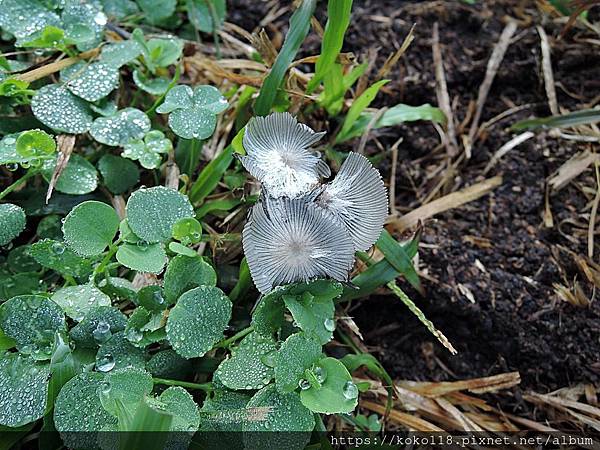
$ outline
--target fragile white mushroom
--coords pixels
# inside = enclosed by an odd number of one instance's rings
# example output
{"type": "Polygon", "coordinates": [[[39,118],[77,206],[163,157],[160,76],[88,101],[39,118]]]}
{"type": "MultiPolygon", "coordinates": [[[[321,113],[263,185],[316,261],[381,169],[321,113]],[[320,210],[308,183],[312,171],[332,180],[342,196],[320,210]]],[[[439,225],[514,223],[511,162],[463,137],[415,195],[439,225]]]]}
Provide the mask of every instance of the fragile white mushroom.
{"type": "Polygon", "coordinates": [[[321,177],[330,177],[330,169],[310,147],[320,140],[325,133],[317,133],[307,126],[298,122],[290,113],[274,113],[265,117],[255,117],[249,121],[244,134],[243,144],[248,156],[238,157],[245,168],[266,187],[274,197],[297,197],[309,191],[319,182],[321,177]]]}
{"type": "Polygon", "coordinates": [[[328,277],[341,281],[346,281],[354,262],[354,247],[353,242],[341,223],[333,220],[321,209],[301,198],[293,199],[286,198],[276,199],[267,197],[264,201],[254,206],[251,210],[248,221],[243,230],[243,247],[252,277],[256,286],[261,293],[267,293],[277,286],[294,282],[303,282],[322,277],[328,277]]]}
{"type": "Polygon", "coordinates": [[[334,219],[343,223],[351,238],[357,251],[366,251],[376,242],[380,235],[388,212],[388,202],[387,193],[379,171],[375,169],[366,157],[357,153],[351,152],[342,165],[337,175],[333,181],[325,185],[313,195],[316,204],[330,215],[334,219]]]}

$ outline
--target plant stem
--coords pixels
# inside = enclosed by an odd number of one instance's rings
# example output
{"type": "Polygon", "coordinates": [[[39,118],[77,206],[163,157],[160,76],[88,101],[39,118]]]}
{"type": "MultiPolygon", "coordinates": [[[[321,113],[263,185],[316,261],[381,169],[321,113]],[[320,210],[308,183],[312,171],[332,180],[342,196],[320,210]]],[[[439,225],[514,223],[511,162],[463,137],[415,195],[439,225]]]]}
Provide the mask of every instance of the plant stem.
{"type": "Polygon", "coordinates": [[[253,331],[254,331],[254,327],[252,326],[248,326],[250,327],[245,328],[229,338],[223,340],[215,345],[215,348],[226,348],[236,341],[244,337],[253,331]]]}
{"type": "Polygon", "coordinates": [[[153,383],[158,384],[172,386],[178,386],[187,388],[192,389],[202,390],[206,392],[209,392],[213,390],[213,386],[211,382],[205,383],[195,383],[176,380],[165,379],[159,378],[153,378],[153,383]]]}
{"type": "Polygon", "coordinates": [[[0,193],[0,199],[2,199],[9,194],[26,181],[30,178],[34,176],[37,172],[36,170],[29,170],[20,178],[14,182],[0,193]]]}
{"type": "Polygon", "coordinates": [[[116,253],[118,249],[118,245],[122,242],[120,237],[115,243],[109,245],[109,249],[106,255],[97,267],[94,269],[93,276],[94,278],[98,274],[103,272],[107,267],[111,259],[116,253]]]}

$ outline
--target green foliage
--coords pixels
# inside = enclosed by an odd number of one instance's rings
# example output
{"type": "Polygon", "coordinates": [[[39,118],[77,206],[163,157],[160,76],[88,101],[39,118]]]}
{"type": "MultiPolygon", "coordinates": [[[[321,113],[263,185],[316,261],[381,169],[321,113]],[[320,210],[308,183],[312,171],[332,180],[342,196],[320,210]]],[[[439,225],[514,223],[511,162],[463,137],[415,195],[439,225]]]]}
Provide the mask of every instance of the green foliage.
{"type": "Polygon", "coordinates": [[[82,285],[63,287],[53,294],[51,299],[62,308],[65,314],[69,317],[78,322],[82,320],[86,314],[96,307],[112,305],[109,297],[93,285],[87,284],[82,285]]]}
{"type": "Polygon", "coordinates": [[[157,112],[161,114],[169,114],[168,123],[173,132],[184,139],[206,139],[213,134],[217,122],[216,115],[228,108],[228,103],[218,90],[212,86],[205,85],[197,86],[193,91],[189,86],[181,85],[175,87],[168,92],[162,105],[157,108],[157,112]]]}
{"type": "Polygon", "coordinates": [[[140,241],[135,244],[125,243],[119,246],[116,255],[117,261],[124,266],[140,272],[155,273],[160,273],[166,264],[167,257],[163,247],[160,243],[149,244],[144,241],[140,241]]]}
{"type": "Polygon", "coordinates": [[[26,215],[22,208],[13,204],[5,203],[0,205],[0,245],[5,245],[9,243],[24,230],[26,223],[26,215]]]}
{"type": "Polygon", "coordinates": [[[38,90],[32,99],[31,104],[32,111],[36,118],[45,125],[57,132],[61,132],[73,134],[79,134],[87,132],[92,125],[92,116],[86,102],[71,93],[64,85],[53,84],[47,85],[38,90]]]}
{"type": "Polygon", "coordinates": [[[151,126],[150,121],[145,113],[135,108],[125,108],[108,117],[99,117],[90,125],[90,135],[97,141],[103,144],[111,146],[123,146],[127,144],[131,141],[143,138],[150,129],[151,126]]]}
{"type": "Polygon", "coordinates": [[[136,165],[127,159],[109,154],[104,154],[98,162],[98,169],[102,176],[105,186],[114,194],[122,194],[134,187],[139,180],[140,175],[139,170],[136,165]]]}
{"type": "Polygon", "coordinates": [[[291,15],[289,30],[282,47],[278,54],[274,64],[264,81],[258,97],[255,103],[254,108],[257,115],[264,116],[270,113],[285,74],[289,66],[293,60],[310,29],[310,21],[316,5],[316,0],[304,0],[298,9],[291,15]]]}
{"type": "Polygon", "coordinates": [[[186,358],[191,358],[203,356],[207,352],[221,339],[231,317],[232,306],[230,301],[220,289],[212,286],[200,286],[184,293],[178,300],[176,305],[170,312],[166,328],[167,336],[174,350],[180,355],[186,358]]]}
{"type": "Polygon", "coordinates": [[[16,151],[18,155],[26,159],[33,158],[43,158],[53,154],[56,149],[56,143],[53,137],[41,130],[29,130],[20,134],[16,141],[16,151]]]}
{"type": "Polygon", "coordinates": [[[213,268],[206,261],[196,254],[196,256],[191,257],[183,255],[178,255],[171,259],[167,267],[164,277],[164,289],[166,300],[173,305],[179,297],[185,292],[199,286],[216,286],[217,276],[213,268]]]}
{"type": "Polygon", "coordinates": [[[189,20],[196,29],[206,33],[214,33],[222,26],[225,20],[226,12],[226,0],[186,0],[186,4],[189,20]]]}
{"type": "Polygon", "coordinates": [[[517,132],[532,129],[565,128],[581,125],[590,124],[600,122],[600,111],[597,109],[587,109],[573,112],[562,115],[552,116],[541,118],[528,119],[520,121],[511,126],[511,130],[517,132]]]}
{"type": "Polygon", "coordinates": [[[82,203],[77,206],[66,216],[62,229],[67,245],[77,253],[83,256],[93,256],[101,254],[111,243],[119,226],[119,219],[113,208],[103,203],[95,201],[88,201],[82,203]]]}
{"type": "Polygon", "coordinates": [[[104,62],[94,62],[89,64],[82,61],[67,68],[61,72],[61,80],[70,92],[79,97],[89,102],[95,102],[105,97],[118,87],[119,81],[119,75],[118,68],[104,62]]]}
{"type": "Polygon", "coordinates": [[[315,338],[303,333],[297,333],[289,336],[281,345],[275,359],[275,380],[277,388],[280,392],[290,392],[296,390],[303,379],[305,371],[310,368],[320,358],[322,351],[320,342],[315,338]]]}
{"type": "Polygon", "coordinates": [[[152,130],[145,135],[143,139],[134,139],[125,144],[122,156],[134,160],[138,160],[142,167],[149,169],[157,168],[162,163],[162,154],[165,154],[172,150],[172,144],[170,140],[165,138],[164,134],[160,131],[156,130],[152,130]]]}
{"type": "Polygon", "coordinates": [[[53,270],[61,274],[82,278],[88,275],[92,272],[92,262],[78,255],[63,242],[50,239],[45,239],[32,244],[30,251],[31,256],[42,266],[53,270]]]}
{"type": "MultiPolygon", "coordinates": [[[[71,155],[67,164],[61,173],[60,176],[56,182],[55,189],[59,192],[67,194],[80,195],[87,194],[96,190],[98,183],[98,175],[94,166],[84,158],[78,155],[71,155]]],[[[49,183],[56,168],[56,158],[45,160],[42,169],[42,175],[49,183]]]]}

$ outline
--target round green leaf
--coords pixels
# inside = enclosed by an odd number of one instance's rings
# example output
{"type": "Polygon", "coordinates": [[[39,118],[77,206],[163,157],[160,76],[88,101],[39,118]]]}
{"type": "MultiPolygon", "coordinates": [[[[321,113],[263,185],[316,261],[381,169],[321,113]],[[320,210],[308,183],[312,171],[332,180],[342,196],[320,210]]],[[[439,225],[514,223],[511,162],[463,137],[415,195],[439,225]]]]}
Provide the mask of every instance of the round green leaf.
{"type": "Polygon", "coordinates": [[[19,235],[24,230],[26,223],[26,216],[24,210],[20,207],[9,203],[0,204],[0,245],[6,245],[19,235]]]}
{"type": "Polygon", "coordinates": [[[29,130],[20,134],[16,141],[16,152],[21,156],[25,158],[45,157],[54,153],[56,149],[56,143],[53,137],[47,133],[41,130],[29,130]]]}
{"type": "Polygon", "coordinates": [[[51,297],[53,301],[61,307],[67,316],[78,322],[82,320],[87,313],[94,308],[101,306],[111,306],[111,299],[107,295],[91,284],[84,284],[84,285],[64,287],[60,289],[51,297]]]}
{"type": "Polygon", "coordinates": [[[222,361],[215,373],[223,384],[228,388],[235,390],[249,390],[260,389],[269,383],[273,377],[273,367],[275,364],[275,357],[277,349],[274,340],[270,337],[252,332],[242,340],[238,346],[231,350],[231,356],[222,361]]]}
{"type": "Polygon", "coordinates": [[[123,407],[127,409],[134,409],[141,400],[152,391],[153,383],[151,375],[141,368],[129,367],[110,371],[107,375],[100,392],[100,400],[104,409],[113,415],[118,416],[123,407]]]}
{"type": "Polygon", "coordinates": [[[156,273],[160,273],[167,261],[167,257],[161,243],[149,244],[144,241],[139,241],[135,244],[124,243],[119,246],[116,255],[117,261],[123,265],[139,272],[156,273]]]}
{"type": "MultiPolygon", "coordinates": [[[[166,67],[177,62],[177,61],[181,55],[183,48],[183,41],[176,38],[154,38],[147,41],[147,48],[148,52],[145,56],[146,60],[149,66],[166,67]]],[[[143,0],[147,2],[149,0],[143,0]]],[[[162,3],[168,3],[163,1],[162,3]]]]}
{"type": "Polygon", "coordinates": [[[24,354],[30,354],[36,359],[40,360],[49,359],[54,339],[55,332],[66,330],[65,318],[62,309],[53,301],[45,297],[33,295],[22,295],[10,299],[0,306],[0,327],[6,335],[14,339],[20,352],[24,354]]]}
{"type": "Polygon", "coordinates": [[[103,46],[101,51],[100,60],[104,63],[115,68],[118,68],[136,59],[141,54],[142,49],[138,43],[132,40],[128,40],[115,43],[113,43],[103,46]]]}
{"type": "Polygon", "coordinates": [[[71,250],[62,242],[45,238],[44,240],[32,244],[30,251],[31,256],[40,264],[45,267],[56,271],[62,274],[68,275],[80,278],[88,276],[92,271],[92,264],[90,260],[81,257],[71,250]]]}
{"type": "Polygon", "coordinates": [[[204,285],[209,286],[216,286],[217,277],[213,267],[202,258],[196,254],[196,256],[192,257],[181,255],[176,256],[169,261],[164,277],[164,290],[166,299],[170,304],[174,303],[181,294],[195,287],[204,285]]]}
{"type": "Polygon", "coordinates": [[[158,96],[162,95],[166,92],[171,82],[168,78],[151,78],[146,75],[140,70],[136,69],[133,73],[133,80],[137,87],[146,92],[152,95],[158,96]]]}
{"type": "Polygon", "coordinates": [[[91,126],[90,133],[95,140],[106,145],[113,146],[122,146],[135,139],[141,139],[150,129],[151,125],[148,116],[143,112],[135,108],[126,108],[118,111],[115,115],[108,117],[100,117],[95,120],[91,126]]]}
{"type": "Polygon", "coordinates": [[[316,297],[307,291],[300,295],[283,295],[282,297],[287,307],[292,314],[294,320],[302,330],[309,334],[315,334],[319,339],[321,344],[325,344],[333,338],[333,331],[335,327],[334,316],[334,307],[333,300],[328,297],[316,297]]]}
{"type": "Polygon", "coordinates": [[[92,124],[92,118],[86,102],[77,97],[67,90],[64,86],[55,84],[43,86],[33,97],[31,105],[34,116],[45,125],[56,131],[73,134],[79,134],[87,132],[92,124]]]}
{"type": "Polygon", "coordinates": [[[125,337],[123,332],[114,333],[111,338],[100,346],[96,356],[96,370],[100,372],[108,372],[117,369],[132,367],[143,368],[145,365],[145,354],[143,350],[132,345],[125,337]]]}
{"type": "Polygon", "coordinates": [[[274,372],[277,389],[281,392],[290,392],[295,390],[299,387],[299,383],[304,377],[305,370],[311,368],[314,363],[321,357],[322,349],[319,341],[302,333],[298,333],[290,336],[285,340],[275,358],[275,368],[274,372]]]}
{"type": "Polygon", "coordinates": [[[82,320],[74,327],[70,331],[70,337],[76,343],[77,347],[86,348],[93,348],[109,340],[113,334],[124,330],[127,323],[127,317],[116,308],[108,306],[101,306],[90,309],[82,320]]]}
{"type": "Polygon", "coordinates": [[[277,448],[289,450],[302,450],[310,439],[310,435],[315,425],[313,413],[304,406],[300,401],[299,395],[295,392],[287,393],[279,393],[273,384],[271,384],[258,391],[248,403],[247,408],[269,408],[264,421],[249,421],[243,424],[245,449],[254,449],[277,448]]]}
{"type": "Polygon", "coordinates": [[[42,417],[45,411],[47,399],[47,389],[49,374],[49,365],[45,363],[40,363],[16,353],[9,353],[0,358],[0,425],[11,427],[18,427],[34,421],[42,417]]]}
{"type": "Polygon", "coordinates": [[[358,403],[358,389],[352,381],[352,377],[342,362],[334,358],[328,357],[320,360],[317,364],[315,369],[309,373],[309,388],[300,392],[300,397],[303,404],[313,412],[327,414],[352,412],[356,407],[358,403]],[[318,383],[310,382],[313,376],[317,379],[318,383]]]}
{"type": "Polygon", "coordinates": [[[219,288],[208,286],[200,286],[185,293],[180,297],[175,306],[171,311],[168,318],[166,328],[167,336],[172,346],[177,353],[186,358],[200,357],[210,350],[221,339],[231,317],[232,307],[231,302],[219,288]]]}
{"type": "Polygon", "coordinates": [[[69,247],[81,255],[86,256],[93,256],[102,253],[112,241],[119,227],[119,219],[114,209],[110,206],[104,203],[96,201],[87,201],[81,203],[74,208],[66,217],[62,227],[65,240],[69,247]]]}
{"type": "Polygon", "coordinates": [[[128,224],[133,232],[142,239],[149,243],[161,242],[170,239],[173,225],[180,219],[194,216],[194,210],[187,197],[175,190],[161,186],[138,190],[130,196],[126,206],[128,224]]]}
{"type": "Polygon", "coordinates": [[[100,399],[100,391],[105,388],[105,374],[93,372],[83,372],[70,380],[63,386],[56,400],[54,411],[54,423],[66,447],[74,449],[98,449],[98,432],[104,429],[110,429],[117,424],[117,419],[109,414],[102,406],[100,399]]]}
{"type": "Polygon", "coordinates": [[[172,231],[173,238],[180,241],[186,245],[192,244],[200,242],[202,234],[202,227],[200,223],[194,218],[186,218],[180,220],[174,224],[172,231]]]}
{"type": "Polygon", "coordinates": [[[3,30],[12,34],[19,39],[25,38],[49,25],[58,25],[60,21],[59,17],[53,12],[44,7],[43,4],[30,0],[4,0],[0,9],[0,26],[3,30]]]}
{"type": "Polygon", "coordinates": [[[114,155],[106,154],[98,161],[98,168],[103,178],[105,186],[114,194],[121,194],[132,188],[139,180],[139,170],[135,164],[128,160],[114,155]]]}
{"type": "MultiPolygon", "coordinates": [[[[182,387],[174,386],[166,389],[159,397],[159,401],[163,403],[167,412],[173,415],[173,421],[171,425],[171,431],[192,433],[198,430],[200,422],[200,417],[197,405],[190,394],[182,387]]],[[[171,436],[175,440],[186,439],[191,439],[191,435],[178,436],[171,436]]],[[[167,444],[165,447],[173,448],[167,444]]]]}
{"type": "Polygon", "coordinates": [[[61,80],[70,91],[77,96],[89,102],[95,102],[105,97],[118,87],[119,83],[119,75],[118,68],[102,62],[94,62],[90,64],[86,62],[82,61],[61,71],[61,80]]]}
{"type": "MultiPolygon", "coordinates": [[[[98,177],[97,172],[94,166],[84,158],[78,155],[71,155],[66,166],[60,175],[54,188],[58,191],[66,194],[81,195],[92,192],[98,187],[98,177]]],[[[43,166],[42,173],[46,181],[50,182],[53,173],[55,169],[57,159],[53,158],[45,161],[43,166]]]]}
{"type": "Polygon", "coordinates": [[[244,447],[239,438],[239,434],[242,430],[243,423],[250,418],[251,413],[246,407],[251,397],[247,393],[225,390],[216,390],[211,393],[211,396],[206,398],[200,411],[201,416],[200,431],[196,436],[199,440],[201,448],[209,450],[219,450],[223,448],[234,450],[243,450],[244,447]]]}

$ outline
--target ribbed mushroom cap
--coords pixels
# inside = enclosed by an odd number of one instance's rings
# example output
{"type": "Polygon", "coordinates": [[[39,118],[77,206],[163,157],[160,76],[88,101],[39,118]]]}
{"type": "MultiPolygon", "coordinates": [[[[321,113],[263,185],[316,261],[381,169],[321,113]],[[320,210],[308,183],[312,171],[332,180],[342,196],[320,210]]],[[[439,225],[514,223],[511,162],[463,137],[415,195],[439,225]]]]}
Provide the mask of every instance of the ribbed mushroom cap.
{"type": "Polygon", "coordinates": [[[300,198],[294,199],[284,198],[278,199],[268,198],[265,202],[259,203],[252,208],[243,231],[243,248],[254,283],[261,293],[267,293],[277,286],[295,282],[304,282],[321,277],[328,277],[345,282],[354,263],[354,247],[351,239],[342,224],[332,219],[320,209],[300,198]]]}
{"type": "Polygon", "coordinates": [[[356,251],[366,251],[376,242],[380,235],[388,212],[388,203],[387,192],[380,174],[378,170],[374,168],[367,158],[357,153],[351,152],[342,165],[337,175],[333,181],[323,186],[315,200],[317,204],[333,218],[344,225],[353,242],[356,251]]]}
{"type": "Polygon", "coordinates": [[[248,122],[242,143],[248,155],[238,157],[245,168],[256,178],[268,188],[274,197],[286,196],[292,198],[307,192],[323,178],[330,176],[330,169],[310,147],[320,140],[325,133],[317,133],[307,126],[298,122],[290,113],[274,113],[265,117],[254,117],[248,122]]]}

